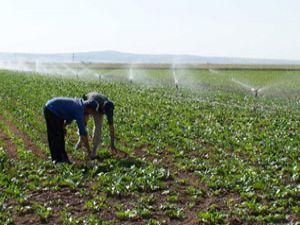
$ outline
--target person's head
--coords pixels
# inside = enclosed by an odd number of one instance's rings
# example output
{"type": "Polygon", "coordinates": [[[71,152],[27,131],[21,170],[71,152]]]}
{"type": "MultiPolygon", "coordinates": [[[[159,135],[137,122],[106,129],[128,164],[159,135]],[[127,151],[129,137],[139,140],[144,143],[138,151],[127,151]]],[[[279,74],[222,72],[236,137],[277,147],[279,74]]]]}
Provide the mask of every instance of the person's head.
{"type": "Polygon", "coordinates": [[[99,110],[99,106],[98,102],[94,101],[84,101],[85,109],[85,114],[93,114],[97,111],[99,110]]]}
{"type": "Polygon", "coordinates": [[[108,100],[104,102],[103,106],[103,110],[105,114],[113,113],[114,109],[114,103],[111,101],[108,100]]]}
{"type": "Polygon", "coordinates": [[[109,101],[105,101],[103,107],[103,108],[104,115],[105,113],[108,119],[110,125],[111,124],[113,123],[114,104],[113,102],[108,100],[109,101]]]}

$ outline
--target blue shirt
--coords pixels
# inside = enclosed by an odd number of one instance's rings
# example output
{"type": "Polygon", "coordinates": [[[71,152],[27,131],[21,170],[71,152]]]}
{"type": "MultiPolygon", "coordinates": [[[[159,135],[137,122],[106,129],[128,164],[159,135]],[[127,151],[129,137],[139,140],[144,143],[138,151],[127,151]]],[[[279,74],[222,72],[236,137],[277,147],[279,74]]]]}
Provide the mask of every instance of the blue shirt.
{"type": "Polygon", "coordinates": [[[84,105],[82,100],[81,99],[77,99],[60,97],[61,98],[54,98],[50,100],[46,103],[46,108],[48,109],[58,117],[58,118],[66,121],[66,123],[70,123],[74,120],[76,120],[79,130],[79,134],[82,136],[86,136],[87,134],[86,126],[85,121],[85,115],[84,113],[85,109],[85,105],[84,105]]]}

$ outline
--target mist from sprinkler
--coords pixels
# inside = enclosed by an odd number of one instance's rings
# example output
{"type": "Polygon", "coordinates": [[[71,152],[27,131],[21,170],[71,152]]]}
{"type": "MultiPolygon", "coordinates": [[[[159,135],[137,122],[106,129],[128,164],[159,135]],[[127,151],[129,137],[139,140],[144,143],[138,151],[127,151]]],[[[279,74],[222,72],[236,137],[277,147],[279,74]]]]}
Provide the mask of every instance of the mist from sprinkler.
{"type": "Polygon", "coordinates": [[[238,80],[234,79],[232,79],[233,82],[240,85],[241,86],[248,90],[252,92],[255,98],[259,97],[259,94],[263,88],[258,88],[252,87],[249,85],[238,80]]]}
{"type": "Polygon", "coordinates": [[[79,67],[80,69],[77,74],[78,74],[77,77],[80,74],[84,76],[89,75],[96,77],[98,80],[102,79],[102,76],[98,73],[81,64],[79,64],[79,67]]]}
{"type": "Polygon", "coordinates": [[[130,68],[128,72],[128,78],[130,83],[133,83],[134,78],[132,66],[130,66],[130,68]]]}
{"type": "Polygon", "coordinates": [[[59,69],[58,68],[56,63],[47,63],[47,65],[44,65],[45,70],[46,69],[45,71],[47,71],[47,75],[48,74],[56,76],[61,76],[63,75],[59,69]]]}
{"type": "Polygon", "coordinates": [[[251,88],[252,93],[253,92],[255,98],[256,96],[256,99],[259,95],[260,89],[251,88]]]}
{"type": "Polygon", "coordinates": [[[179,89],[179,81],[177,77],[175,69],[173,67],[173,78],[175,87],[178,92],[179,89]]]}
{"type": "Polygon", "coordinates": [[[99,81],[103,78],[102,77],[100,74],[96,73],[95,76],[99,81]]]}
{"type": "Polygon", "coordinates": [[[29,65],[29,63],[22,61],[0,61],[0,68],[2,69],[18,71],[24,71],[26,72],[31,71],[33,70],[32,66],[29,65]]]}
{"type": "MultiPolygon", "coordinates": [[[[146,68],[142,69],[139,68],[139,65],[136,64],[135,65],[133,61],[128,67],[127,69],[127,73],[125,73],[125,77],[122,78],[125,79],[130,83],[132,84],[133,83],[138,84],[144,87],[157,87],[163,85],[163,84],[160,79],[159,80],[157,76],[152,76],[152,72],[151,71],[146,68]]],[[[120,77],[116,78],[119,79],[120,79],[120,77]]]]}
{"type": "Polygon", "coordinates": [[[220,74],[220,72],[216,70],[212,69],[209,69],[209,72],[213,74],[220,74]]]}
{"type": "MultiPolygon", "coordinates": [[[[60,76],[70,75],[78,78],[82,76],[91,75],[96,79],[100,80],[104,77],[95,71],[88,68],[82,64],[75,64],[72,66],[67,63],[60,63],[39,61],[39,60],[32,62],[26,62],[21,60],[17,61],[0,61],[0,68],[24,72],[32,72],[47,75],[56,75],[60,76]]],[[[178,71],[173,63],[172,68],[172,77],[173,83],[177,91],[179,91],[179,87],[183,86],[191,88],[199,88],[198,80],[194,80],[192,77],[185,75],[183,80],[179,77],[178,71]]],[[[149,78],[147,74],[139,74],[138,81],[133,68],[134,68],[131,63],[128,72],[127,78],[131,84],[135,81],[140,83],[149,85],[153,84],[157,85],[161,85],[162,83],[158,81],[154,81],[149,78]]],[[[275,87],[279,85],[279,83],[274,84],[257,88],[250,85],[239,80],[232,78],[231,81],[237,84],[249,91],[253,93],[254,97],[259,97],[263,93],[267,92],[271,87],[275,87]]],[[[210,69],[209,71],[212,73],[220,73],[219,71],[210,69]]]]}
{"type": "Polygon", "coordinates": [[[77,77],[78,75],[76,71],[66,64],[62,64],[62,66],[66,71],[68,73],[72,76],[73,76],[77,77]]]}
{"type": "Polygon", "coordinates": [[[38,60],[30,62],[26,62],[21,60],[17,61],[0,61],[0,68],[3,69],[15,71],[37,73],[43,75],[62,76],[60,77],[66,76],[70,76],[74,77],[78,79],[82,75],[95,75],[93,76],[100,80],[103,77],[96,72],[85,67],[85,66],[78,64],[74,65],[73,63],[74,67],[69,65],[68,63],[63,63],[43,61],[38,60]]]}

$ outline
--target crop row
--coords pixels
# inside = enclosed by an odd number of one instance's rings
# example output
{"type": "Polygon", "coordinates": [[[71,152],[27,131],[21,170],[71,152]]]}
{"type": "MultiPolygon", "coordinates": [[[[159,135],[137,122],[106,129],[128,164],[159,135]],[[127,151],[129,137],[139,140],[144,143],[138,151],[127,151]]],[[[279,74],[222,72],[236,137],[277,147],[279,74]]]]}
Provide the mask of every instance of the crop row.
{"type": "MultiPolygon", "coordinates": [[[[5,191],[1,201],[7,204],[9,197],[16,203],[22,202],[23,206],[18,213],[40,212],[40,219],[47,221],[55,218],[59,207],[61,221],[68,224],[90,220],[97,224],[99,216],[118,223],[125,220],[154,224],[159,222],[174,223],[192,219],[201,223],[230,223],[236,220],[246,222],[285,223],[299,220],[300,168],[299,109],[295,100],[290,103],[288,111],[283,110],[286,105],[285,101],[270,98],[254,99],[237,92],[220,91],[215,93],[197,93],[184,89],[177,93],[174,88],[146,87],[119,81],[89,81],[55,78],[2,71],[0,75],[1,82],[0,87],[0,109],[5,119],[10,120],[38,146],[46,156],[49,156],[46,140],[45,127],[42,111],[44,103],[53,96],[79,97],[90,91],[97,91],[108,95],[116,104],[115,120],[117,132],[117,147],[132,156],[125,159],[115,159],[104,146],[98,149],[99,161],[70,166],[53,166],[49,161],[40,159],[36,161],[34,155],[26,158],[20,158],[20,162],[8,159],[3,149],[1,150],[5,179],[1,183],[0,188],[5,191]],[[32,193],[39,191],[58,194],[66,189],[71,190],[70,199],[84,199],[76,204],[84,211],[84,216],[76,212],[76,206],[71,205],[63,207],[59,202],[48,202],[42,204],[32,197],[32,193]]],[[[76,128],[74,124],[69,131],[67,150],[76,160],[83,160],[85,153],[72,149],[76,139],[76,128]]],[[[107,126],[103,132],[105,145],[109,144],[107,126]]],[[[20,152],[28,150],[22,144],[20,152]]],[[[16,213],[12,210],[4,209],[8,213],[16,213]]],[[[90,120],[89,131],[93,127],[90,120]]],[[[8,127],[6,133],[10,135],[8,127]]]]}

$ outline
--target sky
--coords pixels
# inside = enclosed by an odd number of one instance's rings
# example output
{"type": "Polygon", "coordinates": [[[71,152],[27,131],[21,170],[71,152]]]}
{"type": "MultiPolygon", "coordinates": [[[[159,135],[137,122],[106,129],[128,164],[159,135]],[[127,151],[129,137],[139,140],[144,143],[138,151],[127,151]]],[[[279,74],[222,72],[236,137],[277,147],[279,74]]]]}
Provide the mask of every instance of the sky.
{"type": "Polygon", "coordinates": [[[278,59],[291,59],[300,60],[300,0],[295,0],[0,0],[0,52],[52,53],[97,51],[112,50],[133,53],[158,54],[188,54],[204,56],[217,56],[278,59]]]}

